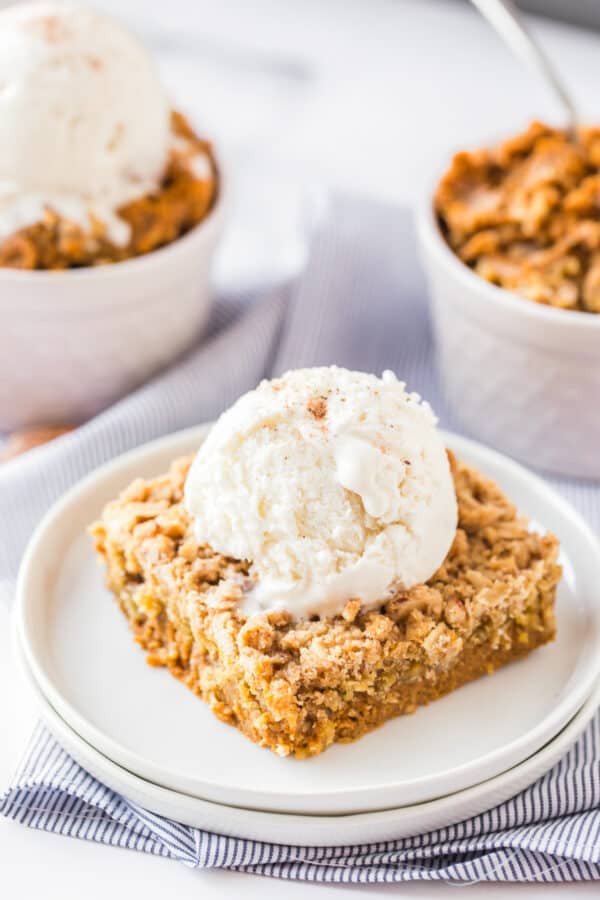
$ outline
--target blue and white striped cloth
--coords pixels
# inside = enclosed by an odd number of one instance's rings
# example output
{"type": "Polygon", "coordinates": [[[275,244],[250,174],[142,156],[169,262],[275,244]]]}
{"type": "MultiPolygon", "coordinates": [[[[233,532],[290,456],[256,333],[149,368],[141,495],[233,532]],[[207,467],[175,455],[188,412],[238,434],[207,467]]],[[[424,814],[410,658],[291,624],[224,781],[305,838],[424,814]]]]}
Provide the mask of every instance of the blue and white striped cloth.
{"type": "Polygon", "coordinates": [[[30,827],[176,859],[191,867],[222,868],[294,880],[349,883],[382,883],[424,880],[464,883],[484,881],[530,881],[553,882],[600,879],[600,719],[598,715],[568,755],[551,771],[525,791],[487,813],[425,835],[381,843],[330,848],[277,845],[215,834],[169,821],[143,809],[98,782],[74,762],[41,725],[37,729],[24,760],[0,808],[5,815],[30,827]]]}
{"type": "MultiPolygon", "coordinates": [[[[422,278],[417,265],[411,219],[405,211],[348,198],[334,198],[313,235],[306,269],[294,285],[249,306],[222,301],[215,312],[211,337],[179,364],[71,434],[0,468],[0,596],[11,599],[18,563],[30,532],[46,508],[82,475],[117,454],[167,432],[209,419],[263,377],[295,366],[333,363],[377,372],[389,367],[431,402],[445,427],[459,431],[437,386],[422,278]]],[[[11,786],[0,799],[0,812],[28,826],[173,858],[195,867],[220,867],[296,880],[359,883],[423,880],[454,881],[562,881],[600,879],[600,719],[597,715],[573,749],[552,771],[512,800],[473,819],[421,836],[373,845],[329,849],[272,845],[216,835],[165,820],[120,797],[83,771],[40,725],[11,786]]],[[[553,482],[600,530],[600,486],[554,478],[553,482]]]]}

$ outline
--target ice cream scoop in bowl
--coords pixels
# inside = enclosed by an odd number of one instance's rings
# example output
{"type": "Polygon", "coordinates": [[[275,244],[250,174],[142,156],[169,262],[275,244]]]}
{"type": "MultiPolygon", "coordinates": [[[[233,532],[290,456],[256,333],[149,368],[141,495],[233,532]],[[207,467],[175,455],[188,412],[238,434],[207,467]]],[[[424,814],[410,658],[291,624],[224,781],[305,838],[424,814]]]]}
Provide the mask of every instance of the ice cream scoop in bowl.
{"type": "Polygon", "coordinates": [[[0,429],[8,430],[43,422],[77,422],[93,414],[142,381],[186,349],[202,329],[210,307],[210,269],[222,226],[227,180],[208,143],[200,139],[182,116],[173,112],[152,61],[143,47],[114,21],[90,9],[64,2],[23,3],[0,12],[0,122],[3,136],[0,157],[0,429]]]}

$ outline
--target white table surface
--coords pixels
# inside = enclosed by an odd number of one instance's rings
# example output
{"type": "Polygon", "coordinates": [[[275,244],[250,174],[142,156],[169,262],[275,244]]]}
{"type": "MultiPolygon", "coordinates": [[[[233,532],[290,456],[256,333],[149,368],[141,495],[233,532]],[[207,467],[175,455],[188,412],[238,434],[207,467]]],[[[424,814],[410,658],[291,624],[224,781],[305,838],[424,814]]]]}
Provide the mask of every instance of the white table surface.
{"type": "MultiPolygon", "coordinates": [[[[285,165],[296,165],[318,180],[407,204],[417,201],[445,150],[522,126],[531,116],[554,118],[559,112],[536,79],[514,62],[487,27],[469,8],[451,0],[306,0],[220,0],[172,0],[161,4],[138,0],[97,0],[96,5],[119,13],[156,48],[165,77],[180,106],[205,123],[205,133],[217,134],[240,164],[247,157],[267,155],[285,165]]],[[[310,886],[219,871],[196,872],[170,861],[33,831],[0,819],[0,871],[3,896],[98,900],[124,896],[133,886],[143,888],[145,900],[164,899],[167,891],[178,898],[279,898],[360,896],[429,897],[456,896],[456,888],[443,885],[375,886],[356,888],[310,886]]],[[[556,60],[586,115],[599,122],[600,36],[544,21],[533,25],[556,60]]],[[[35,723],[35,710],[10,658],[8,611],[0,606],[0,789],[7,783],[35,723]]],[[[542,897],[544,885],[485,886],[485,897],[542,897]]],[[[598,884],[554,886],[554,896],[597,896],[598,884]]],[[[484,897],[483,885],[468,887],[469,897],[484,897]]]]}

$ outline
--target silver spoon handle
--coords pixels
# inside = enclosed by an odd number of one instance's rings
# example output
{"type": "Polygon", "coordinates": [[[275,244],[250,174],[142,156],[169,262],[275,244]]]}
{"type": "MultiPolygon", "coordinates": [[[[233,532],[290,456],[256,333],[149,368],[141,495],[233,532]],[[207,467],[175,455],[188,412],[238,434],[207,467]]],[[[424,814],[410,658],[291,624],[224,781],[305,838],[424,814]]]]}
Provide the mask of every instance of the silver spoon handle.
{"type": "Polygon", "coordinates": [[[555,69],[542,49],[529,32],[515,4],[510,0],[470,0],[488,21],[517,57],[537,71],[551,88],[567,115],[569,131],[575,132],[579,121],[577,110],[555,69]]]}

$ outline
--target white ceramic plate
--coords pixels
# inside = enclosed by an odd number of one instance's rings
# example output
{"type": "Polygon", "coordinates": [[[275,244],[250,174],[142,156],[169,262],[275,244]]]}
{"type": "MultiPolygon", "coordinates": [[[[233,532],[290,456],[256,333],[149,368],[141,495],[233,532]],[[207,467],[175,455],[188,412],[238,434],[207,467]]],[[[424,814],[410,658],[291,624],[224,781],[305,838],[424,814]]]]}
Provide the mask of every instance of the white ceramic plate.
{"type": "Polygon", "coordinates": [[[22,652],[18,652],[25,675],[37,701],[41,719],[67,752],[92,775],[117,792],[150,811],[182,823],[218,833],[253,840],[313,846],[338,846],[397,839],[443,827],[481,813],[507,800],[542,776],[567,752],[593,716],[600,703],[600,683],[577,714],[553,740],[526,761],[498,776],[474,787],[426,803],[378,812],[336,816],[305,816],[252,811],[209,802],[158,786],[120,767],[83,740],[53,709],[28,669],[22,652]]]}
{"type": "Polygon", "coordinates": [[[79,735],[119,765],[165,787],[218,803],[282,813],[337,814],[365,812],[424,802],[493,777],[527,758],[554,737],[587,699],[600,669],[600,606],[596,589],[600,579],[600,557],[595,537],[576,513],[541,481],[511,461],[476,444],[448,435],[448,443],[462,458],[494,477],[523,510],[562,538],[565,573],[558,596],[558,640],[524,660],[465,687],[411,716],[398,718],[350,745],[337,745],[311,760],[282,759],[252,744],[236,730],[216,720],[206,706],[165,671],[148,667],[131,639],[125,621],[108,594],[85,527],[132,477],[158,474],[173,458],[197,447],[206,431],[201,428],[174,435],[129,453],[99,470],[72,489],[39,525],[24,559],[18,587],[17,624],[29,667],[52,706],[79,735]]]}

